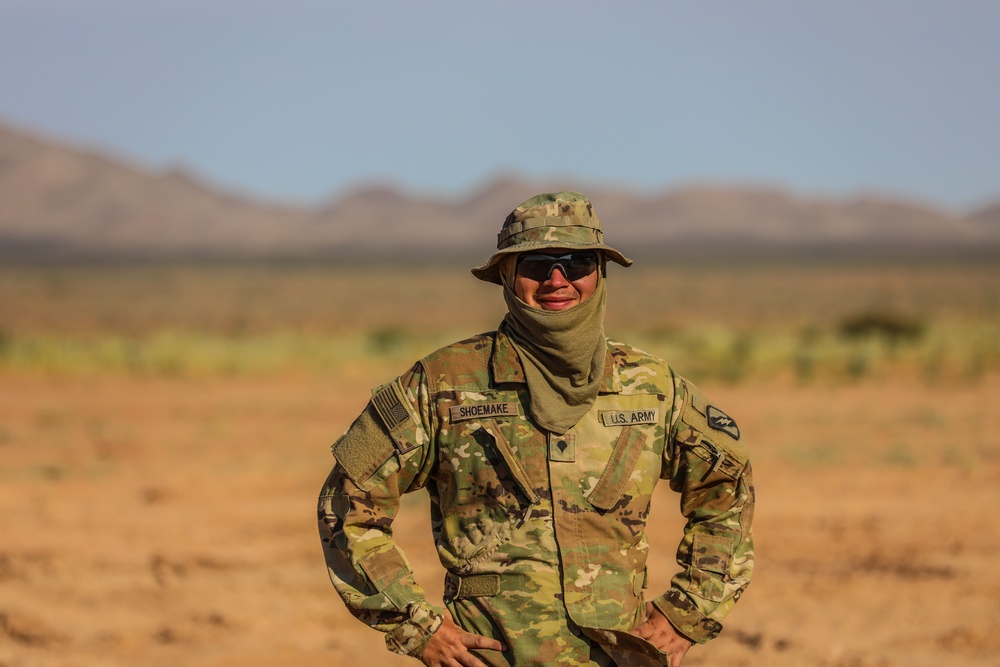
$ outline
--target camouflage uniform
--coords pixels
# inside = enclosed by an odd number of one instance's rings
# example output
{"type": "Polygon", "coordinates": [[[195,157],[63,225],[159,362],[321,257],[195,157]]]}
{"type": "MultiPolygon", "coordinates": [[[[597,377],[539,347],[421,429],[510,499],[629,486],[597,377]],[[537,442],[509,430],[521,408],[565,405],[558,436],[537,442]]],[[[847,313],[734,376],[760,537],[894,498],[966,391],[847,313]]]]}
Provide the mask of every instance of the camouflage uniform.
{"type": "Polygon", "coordinates": [[[616,631],[631,631],[645,620],[646,521],[655,484],[662,478],[680,495],[681,510],[688,520],[676,557],[681,568],[668,591],[651,601],[681,634],[698,643],[711,639],[749,581],[753,562],[751,531],[753,488],[747,451],[736,424],[658,358],[621,343],[608,340],[603,383],[593,407],[574,427],[561,436],[544,431],[532,423],[523,366],[503,331],[480,335],[434,352],[393,381],[376,389],[365,411],[332,448],[336,461],[319,498],[319,526],[330,578],[353,615],[386,634],[386,645],[395,652],[419,656],[427,639],[441,624],[442,610],[427,602],[391,532],[402,494],[426,487],[430,496],[434,537],[445,575],[445,602],[457,623],[467,631],[503,641],[507,651],[475,651],[489,665],[540,664],[611,665],[616,631]]]}

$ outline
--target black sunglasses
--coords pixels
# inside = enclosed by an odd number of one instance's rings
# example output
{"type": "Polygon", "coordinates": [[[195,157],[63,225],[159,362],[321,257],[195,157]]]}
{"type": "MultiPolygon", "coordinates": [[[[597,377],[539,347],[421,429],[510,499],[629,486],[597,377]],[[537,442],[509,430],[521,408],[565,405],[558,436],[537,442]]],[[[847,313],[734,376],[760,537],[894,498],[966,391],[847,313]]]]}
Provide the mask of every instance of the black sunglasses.
{"type": "Polygon", "coordinates": [[[518,257],[516,268],[517,274],[537,282],[544,282],[550,278],[554,269],[558,267],[565,278],[570,282],[579,280],[595,272],[598,266],[598,255],[592,251],[581,251],[558,256],[543,254],[523,254],[518,257]]]}

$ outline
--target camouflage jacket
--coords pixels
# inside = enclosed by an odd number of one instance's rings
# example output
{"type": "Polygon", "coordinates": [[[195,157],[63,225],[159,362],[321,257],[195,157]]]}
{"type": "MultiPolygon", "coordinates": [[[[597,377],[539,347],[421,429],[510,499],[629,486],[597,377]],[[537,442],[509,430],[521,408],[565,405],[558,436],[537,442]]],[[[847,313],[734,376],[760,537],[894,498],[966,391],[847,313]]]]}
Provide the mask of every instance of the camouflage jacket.
{"type": "Polygon", "coordinates": [[[319,498],[319,526],[330,578],[352,614],[382,632],[391,651],[418,656],[425,641],[440,625],[442,610],[428,603],[390,529],[402,494],[426,487],[430,495],[434,538],[446,575],[445,601],[457,622],[468,630],[505,641],[509,653],[479,652],[487,664],[612,664],[589,658],[588,629],[629,630],[643,622],[647,542],[644,531],[654,485],[662,478],[680,495],[681,510],[688,521],[676,557],[681,568],[668,590],[651,601],[680,632],[696,643],[711,639],[750,580],[753,562],[751,528],[753,489],[746,447],[736,424],[661,360],[623,344],[609,340],[603,387],[590,413],[561,437],[535,427],[528,412],[529,398],[518,356],[504,334],[494,332],[457,343],[431,354],[394,381],[376,389],[365,411],[332,447],[336,462],[319,498]]]}

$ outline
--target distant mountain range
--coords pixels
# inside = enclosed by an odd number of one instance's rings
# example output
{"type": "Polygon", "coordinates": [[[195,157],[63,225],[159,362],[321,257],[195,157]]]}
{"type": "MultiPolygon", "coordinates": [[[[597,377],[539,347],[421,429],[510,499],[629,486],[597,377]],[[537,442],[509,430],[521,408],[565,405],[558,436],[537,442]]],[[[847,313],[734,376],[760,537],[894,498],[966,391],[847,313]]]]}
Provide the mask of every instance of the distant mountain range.
{"type": "Polygon", "coordinates": [[[799,197],[779,189],[696,186],[650,195],[619,188],[552,182],[532,182],[515,177],[501,177],[459,200],[417,196],[389,186],[361,187],[321,207],[309,208],[275,204],[218,190],[179,170],[162,173],[0,126],[0,257],[26,259],[172,258],[193,259],[406,257],[415,260],[444,257],[485,258],[492,251],[501,221],[518,203],[539,192],[580,188],[592,199],[610,243],[639,258],[672,258],[758,254],[795,255],[814,253],[921,255],[968,253],[1000,254],[1000,202],[961,217],[912,202],[871,196],[847,200],[799,197]]]}

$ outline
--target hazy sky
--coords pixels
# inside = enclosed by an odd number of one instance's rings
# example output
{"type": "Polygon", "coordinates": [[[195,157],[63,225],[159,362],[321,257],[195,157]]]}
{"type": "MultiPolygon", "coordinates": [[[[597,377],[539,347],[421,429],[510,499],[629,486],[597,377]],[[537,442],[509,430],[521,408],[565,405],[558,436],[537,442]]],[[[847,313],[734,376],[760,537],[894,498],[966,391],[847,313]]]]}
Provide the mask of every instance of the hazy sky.
{"type": "Polygon", "coordinates": [[[906,196],[962,211],[1000,198],[1000,2],[995,0],[717,1],[664,2],[528,1],[139,0],[0,0],[0,123],[103,149],[156,169],[182,164],[220,185],[291,201],[319,203],[357,184],[378,179],[432,194],[459,194],[504,171],[541,177],[564,176],[654,190],[698,182],[783,185],[806,195],[892,194],[906,196]]]}

